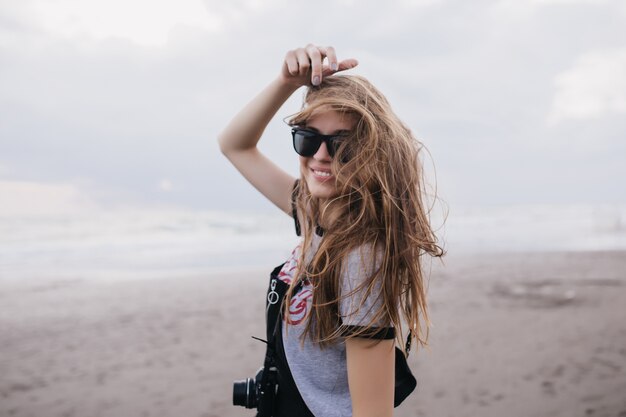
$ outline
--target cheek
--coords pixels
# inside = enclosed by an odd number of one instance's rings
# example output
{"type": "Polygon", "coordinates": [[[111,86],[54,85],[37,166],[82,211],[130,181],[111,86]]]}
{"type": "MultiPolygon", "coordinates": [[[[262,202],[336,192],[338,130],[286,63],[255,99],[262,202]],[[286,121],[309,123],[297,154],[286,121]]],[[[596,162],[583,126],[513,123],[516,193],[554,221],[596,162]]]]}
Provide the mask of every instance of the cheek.
{"type": "Polygon", "coordinates": [[[307,172],[308,168],[307,169],[308,163],[308,158],[300,156],[299,155],[300,170],[303,174],[307,172]]]}

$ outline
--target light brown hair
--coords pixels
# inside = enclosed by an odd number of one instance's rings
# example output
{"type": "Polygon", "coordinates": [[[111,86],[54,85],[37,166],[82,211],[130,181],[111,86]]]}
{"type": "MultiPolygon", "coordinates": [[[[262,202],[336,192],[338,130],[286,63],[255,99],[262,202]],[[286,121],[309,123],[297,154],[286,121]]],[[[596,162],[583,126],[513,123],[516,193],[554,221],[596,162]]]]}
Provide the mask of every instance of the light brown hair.
{"type": "Polygon", "coordinates": [[[326,78],[319,87],[310,87],[306,92],[302,110],[290,118],[289,124],[303,126],[316,112],[333,110],[355,119],[354,129],[339,147],[331,163],[331,168],[336,180],[339,195],[323,203],[311,196],[305,181],[301,179],[296,190],[296,205],[303,235],[302,249],[299,262],[300,268],[287,293],[285,307],[287,309],[297,283],[306,276],[313,284],[312,310],[308,318],[303,337],[310,337],[323,348],[343,337],[339,307],[341,299],[352,294],[340,294],[342,273],[347,255],[355,249],[367,247],[379,254],[373,273],[355,290],[377,298],[378,309],[370,315],[371,321],[353,336],[366,336],[375,333],[378,327],[394,327],[400,346],[409,330],[420,345],[426,343],[429,325],[423,255],[442,256],[443,252],[431,227],[425,204],[423,170],[419,157],[423,146],[393,112],[386,98],[365,77],[340,75],[326,78]],[[325,224],[324,235],[316,252],[305,266],[305,258],[319,219],[334,219],[331,224],[325,224]]]}

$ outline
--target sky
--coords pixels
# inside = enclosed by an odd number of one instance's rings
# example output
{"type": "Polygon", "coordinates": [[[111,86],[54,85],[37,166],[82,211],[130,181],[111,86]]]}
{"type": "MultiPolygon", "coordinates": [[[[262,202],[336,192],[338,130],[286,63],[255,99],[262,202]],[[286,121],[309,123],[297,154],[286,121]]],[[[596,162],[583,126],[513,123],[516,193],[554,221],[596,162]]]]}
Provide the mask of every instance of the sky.
{"type": "MultiPolygon", "coordinates": [[[[335,46],[340,58],[356,57],[361,64],[352,72],[366,76],[387,95],[395,110],[425,144],[430,154],[425,160],[429,181],[448,205],[567,204],[626,204],[626,0],[413,0],[381,1],[193,0],[0,0],[0,208],[17,213],[25,209],[60,212],[77,207],[135,205],[169,205],[199,209],[268,211],[272,206],[254,191],[219,152],[216,139],[220,131],[243,105],[277,75],[286,51],[311,43],[335,46]]],[[[259,147],[295,176],[299,163],[292,149],[289,130],[281,120],[299,109],[302,95],[300,90],[288,101],[268,127],[259,147]]]]}

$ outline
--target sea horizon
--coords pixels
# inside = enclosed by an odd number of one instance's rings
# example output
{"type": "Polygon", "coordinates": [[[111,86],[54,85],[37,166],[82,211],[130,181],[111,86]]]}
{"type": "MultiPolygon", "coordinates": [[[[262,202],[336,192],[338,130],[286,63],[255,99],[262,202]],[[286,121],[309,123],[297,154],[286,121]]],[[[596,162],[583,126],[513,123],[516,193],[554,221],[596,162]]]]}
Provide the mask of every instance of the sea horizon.
{"type": "MultiPolygon", "coordinates": [[[[285,260],[299,239],[294,232],[292,218],[278,211],[271,214],[248,211],[199,210],[182,208],[136,208],[98,209],[62,213],[0,213],[0,279],[26,279],[33,277],[96,279],[100,277],[125,279],[175,276],[271,266],[285,260]]],[[[526,205],[452,206],[444,222],[442,213],[433,213],[431,222],[442,245],[448,254],[497,253],[567,251],[626,251],[626,204],[570,205],[526,205]]]]}

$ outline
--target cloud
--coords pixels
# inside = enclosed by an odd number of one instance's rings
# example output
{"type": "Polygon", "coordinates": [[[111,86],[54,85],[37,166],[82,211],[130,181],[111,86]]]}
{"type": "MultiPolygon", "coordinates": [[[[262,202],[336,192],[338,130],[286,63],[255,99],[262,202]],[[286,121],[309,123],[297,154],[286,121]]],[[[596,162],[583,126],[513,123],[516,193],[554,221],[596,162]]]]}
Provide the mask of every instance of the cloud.
{"type": "Polygon", "coordinates": [[[6,165],[0,162],[0,175],[3,176],[9,175],[11,173],[11,169],[6,165]]]}
{"type": "Polygon", "coordinates": [[[602,5],[612,0],[530,0],[530,4],[543,5],[551,5],[555,4],[562,5],[581,4],[602,5]]]}
{"type": "MultiPolygon", "coordinates": [[[[398,6],[411,8],[416,7],[425,7],[433,5],[441,2],[442,4],[443,0],[400,0],[400,2],[394,2],[400,5],[398,6]]],[[[345,6],[362,6],[363,1],[351,0],[339,0],[338,3],[345,6]]],[[[392,3],[388,4],[385,4],[385,7],[392,7],[395,5],[392,3]]]]}
{"type": "Polygon", "coordinates": [[[614,0],[500,0],[493,3],[489,8],[494,15],[508,19],[515,20],[523,19],[530,16],[537,17],[537,13],[540,13],[546,9],[556,9],[560,12],[569,13],[577,8],[585,8],[605,9],[609,6],[618,6],[614,0]]]}
{"type": "Polygon", "coordinates": [[[548,120],[550,124],[556,124],[569,119],[594,119],[605,115],[626,113],[626,48],[616,48],[587,53],[580,57],[572,68],[557,75],[555,79],[556,91],[548,120]]]}
{"type": "Polygon", "coordinates": [[[163,179],[159,181],[158,186],[159,190],[163,191],[164,192],[169,192],[173,190],[174,188],[173,182],[171,180],[167,179],[163,179]]]}
{"type": "Polygon", "coordinates": [[[19,215],[53,215],[73,213],[96,208],[96,204],[90,199],[75,185],[64,183],[49,184],[25,181],[0,181],[0,215],[4,216],[19,215]]]}
{"type": "Polygon", "coordinates": [[[7,11],[16,19],[41,29],[53,35],[68,37],[84,37],[96,39],[123,38],[141,45],[160,46],[167,42],[171,30],[179,26],[197,27],[210,32],[218,31],[222,26],[219,16],[209,14],[201,0],[182,0],[174,2],[166,0],[110,0],[106,1],[62,0],[52,2],[44,0],[24,0],[7,11]]]}
{"type": "MultiPolygon", "coordinates": [[[[468,183],[482,183],[499,165],[498,177],[512,182],[529,174],[512,172],[513,161],[537,161],[537,149],[546,154],[545,165],[558,158],[560,167],[580,164],[565,161],[559,149],[545,148],[548,143],[560,144],[583,131],[578,121],[553,100],[572,83],[555,84],[555,75],[589,66],[576,58],[606,45],[624,45],[622,2],[550,6],[525,0],[502,0],[478,4],[435,0],[398,1],[385,4],[371,0],[322,1],[315,4],[277,0],[185,0],[175,3],[133,1],[57,0],[52,7],[47,0],[4,1],[0,13],[0,152],[8,178],[74,184],[74,178],[85,178],[90,184],[78,188],[100,202],[109,201],[93,190],[108,189],[112,200],[131,199],[151,204],[163,202],[204,207],[259,207],[264,201],[219,152],[214,138],[241,107],[276,74],[285,51],[311,42],[334,45],[341,57],[354,56],[362,64],[352,72],[366,76],[385,93],[402,119],[428,143],[441,174],[455,182],[450,188],[469,190],[468,183]],[[546,130],[545,119],[551,110],[559,119],[558,129],[546,130]],[[508,2],[511,9],[494,7],[508,2]]],[[[282,118],[299,108],[302,94],[296,93],[266,129],[261,150],[296,175],[297,165],[282,118]]],[[[604,137],[603,154],[596,154],[603,168],[624,136],[624,126],[614,117],[602,119],[602,130],[593,121],[585,123],[585,132],[604,137]]],[[[506,197],[486,190],[472,193],[474,200],[493,201],[506,197]]],[[[522,200],[539,194],[532,190],[522,193],[509,189],[522,200]]]]}

